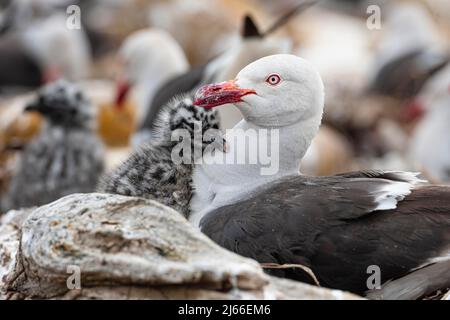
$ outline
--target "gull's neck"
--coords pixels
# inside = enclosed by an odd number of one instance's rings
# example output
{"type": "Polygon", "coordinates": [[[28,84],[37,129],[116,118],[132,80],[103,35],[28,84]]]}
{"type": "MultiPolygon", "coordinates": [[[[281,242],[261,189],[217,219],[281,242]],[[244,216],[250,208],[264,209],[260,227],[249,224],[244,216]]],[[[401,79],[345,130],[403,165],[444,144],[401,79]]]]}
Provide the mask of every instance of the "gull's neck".
{"type": "Polygon", "coordinates": [[[310,119],[304,120],[285,126],[262,126],[242,119],[232,130],[241,129],[245,131],[250,130],[255,130],[256,132],[267,131],[267,135],[261,134],[262,137],[267,136],[268,151],[273,156],[277,156],[279,164],[279,169],[276,173],[269,175],[262,175],[260,170],[268,166],[260,163],[256,165],[247,164],[241,167],[232,169],[231,174],[236,169],[238,174],[243,174],[251,181],[257,181],[261,179],[267,179],[272,180],[285,175],[299,172],[300,163],[317,132],[320,122],[320,117],[317,122],[310,119]]]}
{"type": "Polygon", "coordinates": [[[262,174],[264,168],[268,168],[267,162],[251,164],[246,161],[244,164],[229,163],[217,164],[208,164],[204,161],[212,157],[205,154],[203,163],[196,166],[194,170],[193,181],[196,192],[191,202],[191,208],[192,214],[190,219],[193,224],[197,225],[204,214],[214,209],[237,201],[246,197],[260,187],[285,176],[299,174],[300,162],[306,152],[320,125],[321,114],[286,126],[274,127],[265,127],[243,120],[227,133],[225,138],[229,146],[229,152],[224,156],[233,158],[237,152],[241,152],[242,144],[236,143],[235,136],[239,135],[239,131],[255,130],[257,132],[268,132],[258,137],[267,137],[268,151],[269,157],[272,161],[271,169],[273,169],[273,163],[278,161],[278,168],[271,174],[262,174]]]}

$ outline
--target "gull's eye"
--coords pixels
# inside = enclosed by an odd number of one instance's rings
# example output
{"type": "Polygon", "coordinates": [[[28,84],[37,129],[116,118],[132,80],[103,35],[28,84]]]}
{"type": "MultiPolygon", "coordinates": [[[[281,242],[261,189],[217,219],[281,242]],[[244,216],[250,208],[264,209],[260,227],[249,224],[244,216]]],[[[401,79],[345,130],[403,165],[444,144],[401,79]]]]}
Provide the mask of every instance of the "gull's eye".
{"type": "Polygon", "coordinates": [[[277,74],[271,74],[266,78],[266,82],[271,85],[274,86],[280,83],[281,81],[281,77],[277,74]]]}

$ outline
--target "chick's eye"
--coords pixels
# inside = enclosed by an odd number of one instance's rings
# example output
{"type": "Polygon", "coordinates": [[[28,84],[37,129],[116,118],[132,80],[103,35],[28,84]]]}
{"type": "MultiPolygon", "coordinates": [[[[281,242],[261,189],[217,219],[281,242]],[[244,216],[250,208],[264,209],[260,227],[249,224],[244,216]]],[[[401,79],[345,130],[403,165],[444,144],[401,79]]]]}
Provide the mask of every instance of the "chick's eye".
{"type": "Polygon", "coordinates": [[[273,86],[279,84],[281,81],[281,77],[277,74],[272,74],[268,76],[266,80],[267,83],[273,86]]]}

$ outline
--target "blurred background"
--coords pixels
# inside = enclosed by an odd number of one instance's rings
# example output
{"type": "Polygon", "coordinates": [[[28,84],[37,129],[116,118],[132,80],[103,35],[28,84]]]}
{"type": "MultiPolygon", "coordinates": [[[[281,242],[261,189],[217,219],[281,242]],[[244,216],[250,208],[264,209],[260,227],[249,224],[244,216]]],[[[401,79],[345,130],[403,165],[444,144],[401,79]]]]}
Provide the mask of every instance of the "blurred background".
{"type": "MultiPolygon", "coordinates": [[[[450,184],[450,0],[320,1],[308,7],[298,7],[303,1],[289,0],[88,0],[0,0],[0,193],[6,189],[17,159],[23,149],[42,128],[42,115],[22,111],[40,86],[62,78],[76,82],[93,102],[97,112],[97,132],[106,147],[106,170],[110,170],[128,156],[135,146],[150,138],[152,115],[169,97],[160,89],[172,85],[179,92],[190,90],[205,82],[232,79],[245,64],[268,54],[291,53],[309,60],[318,67],[325,83],[326,103],[323,125],[302,163],[301,171],[306,174],[325,175],[358,169],[420,170],[426,178],[435,183],[450,184]],[[81,24],[79,29],[70,27],[77,16],[81,24]],[[78,17],[76,10],[67,12],[69,5],[77,5],[80,9],[78,17]],[[380,14],[377,22],[377,7],[380,14]]],[[[230,128],[239,120],[239,112],[231,109],[222,115],[223,129],[230,128]]]]}

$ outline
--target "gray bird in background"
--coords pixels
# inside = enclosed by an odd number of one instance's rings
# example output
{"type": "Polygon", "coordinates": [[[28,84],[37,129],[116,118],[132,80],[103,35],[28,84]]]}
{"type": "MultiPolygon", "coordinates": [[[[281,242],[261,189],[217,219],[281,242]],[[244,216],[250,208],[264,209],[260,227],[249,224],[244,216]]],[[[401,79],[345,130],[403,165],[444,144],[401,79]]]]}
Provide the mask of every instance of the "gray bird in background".
{"type": "Polygon", "coordinates": [[[163,107],[156,120],[154,129],[153,138],[150,143],[142,146],[112,173],[102,178],[98,190],[100,192],[140,197],[155,200],[174,209],[188,217],[189,213],[189,203],[194,191],[192,185],[192,173],[197,157],[201,157],[203,152],[209,145],[211,151],[217,149],[223,151],[226,147],[226,143],[219,128],[220,120],[217,111],[213,109],[206,109],[193,105],[191,93],[174,98],[163,107]],[[184,150],[180,148],[186,140],[191,154],[183,154],[184,150]],[[186,134],[182,137],[173,134],[177,132],[186,134]],[[176,156],[182,157],[181,162],[177,162],[176,156]]]}
{"type": "Polygon", "coordinates": [[[40,90],[37,97],[24,110],[39,112],[45,119],[43,127],[38,135],[25,148],[19,157],[13,178],[6,193],[1,202],[3,213],[8,210],[43,205],[70,194],[94,191],[99,178],[103,171],[103,161],[104,155],[103,146],[95,131],[95,108],[78,87],[64,80],[60,80],[44,87],[40,90]]]}

